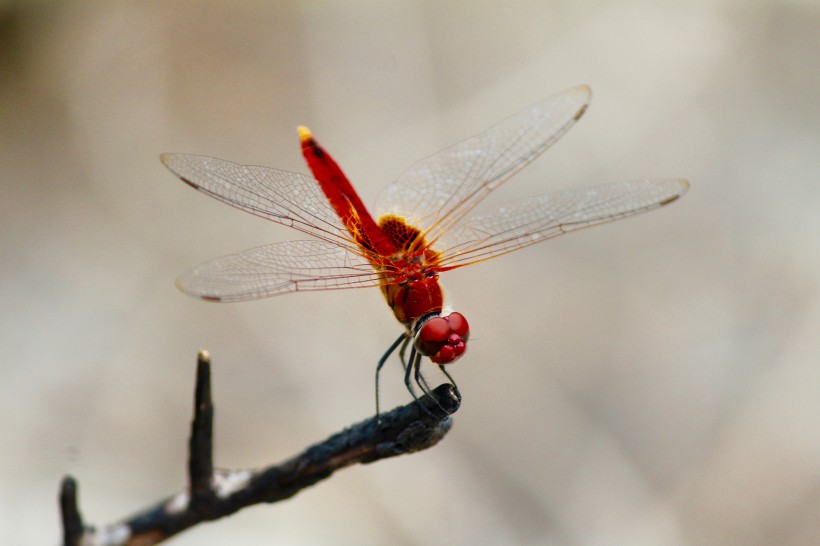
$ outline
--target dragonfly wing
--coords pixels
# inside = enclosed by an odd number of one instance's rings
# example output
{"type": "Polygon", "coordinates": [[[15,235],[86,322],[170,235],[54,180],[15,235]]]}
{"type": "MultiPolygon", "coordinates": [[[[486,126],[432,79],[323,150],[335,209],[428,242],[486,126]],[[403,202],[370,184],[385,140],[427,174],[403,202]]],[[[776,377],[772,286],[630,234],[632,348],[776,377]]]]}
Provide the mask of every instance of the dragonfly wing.
{"type": "Polygon", "coordinates": [[[470,217],[440,241],[441,263],[442,269],[450,269],[487,259],[573,231],[635,215],[669,204],[684,194],[688,188],[688,181],[679,179],[660,179],[656,180],[638,180],[618,182],[578,190],[564,191],[506,203],[470,217]]]}
{"type": "Polygon", "coordinates": [[[189,185],[202,192],[233,206],[277,223],[291,227],[326,241],[333,242],[355,252],[357,246],[352,240],[326,199],[317,181],[310,176],[261,166],[248,166],[210,157],[185,154],[162,154],[161,160],[167,168],[189,185]]]}
{"type": "Polygon", "coordinates": [[[578,120],[585,110],[591,97],[591,90],[586,86],[577,86],[527,108],[480,134],[452,146],[415,164],[378,196],[376,210],[379,216],[389,213],[404,217],[425,233],[428,242],[434,241],[491,192],[552,145],[578,120]]]}
{"type": "Polygon", "coordinates": [[[376,286],[382,284],[381,277],[365,259],[334,244],[318,240],[301,240],[281,242],[255,248],[209,261],[181,275],[177,280],[177,285],[184,293],[212,301],[238,301],[251,300],[299,291],[326,290],[376,286]]]}

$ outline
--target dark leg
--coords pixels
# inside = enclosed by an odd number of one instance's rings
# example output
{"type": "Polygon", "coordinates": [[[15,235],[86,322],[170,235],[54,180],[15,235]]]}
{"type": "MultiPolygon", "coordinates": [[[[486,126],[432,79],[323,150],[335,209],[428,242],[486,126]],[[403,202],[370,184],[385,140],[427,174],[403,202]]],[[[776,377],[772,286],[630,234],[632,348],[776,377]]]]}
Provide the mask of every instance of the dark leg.
{"type": "MultiPolygon", "coordinates": [[[[396,349],[403,340],[404,342],[400,351],[401,355],[406,347],[408,338],[407,334],[403,333],[388,349],[383,355],[378,362],[376,370],[375,383],[376,407],[376,412],[377,420],[380,414],[379,407],[379,377],[380,371],[388,358],[396,349]]],[[[403,354],[402,356],[402,363],[403,361],[403,354]]]]}
{"type": "MultiPolygon", "coordinates": [[[[424,393],[428,394],[431,390],[426,380],[422,374],[418,373],[416,376],[416,382],[424,393]]],[[[404,357],[407,346],[412,338],[408,336],[406,339],[399,352],[400,357],[403,368],[406,372],[408,366],[407,362],[404,357]]]]}
{"type": "Polygon", "coordinates": [[[453,387],[455,393],[459,401],[462,399],[460,393],[456,384],[454,380],[450,374],[446,370],[444,366],[440,364],[439,367],[442,372],[447,378],[453,387]]]}
{"type": "MultiPolygon", "coordinates": [[[[412,345],[409,360],[405,360],[405,353],[410,341],[410,337],[405,335],[404,341],[399,350],[400,359],[405,372],[405,384],[408,391],[422,410],[429,415],[435,418],[436,416],[428,408],[421,404],[412,384],[411,377],[413,377],[418,386],[424,394],[432,397],[438,401],[437,397],[433,394],[421,372],[420,366],[421,364],[422,356],[412,345]]],[[[400,337],[382,358],[377,369],[377,390],[378,388],[378,371],[381,367],[388,356],[396,347],[402,341],[400,337]]],[[[457,397],[461,401],[461,396],[450,374],[439,365],[441,370],[453,386],[457,397]]],[[[439,408],[447,414],[447,410],[439,404],[439,408]]],[[[377,391],[377,404],[378,402],[378,389],[377,391]]]]}
{"type": "Polygon", "coordinates": [[[418,369],[416,375],[416,381],[417,383],[425,394],[430,392],[431,390],[425,378],[418,369]]]}
{"type": "Polygon", "coordinates": [[[405,357],[406,351],[410,341],[412,339],[410,335],[405,334],[405,338],[399,350],[399,355],[403,370],[407,370],[407,365],[405,357]]]}
{"type": "Polygon", "coordinates": [[[420,368],[420,364],[421,360],[419,359],[415,362],[414,370],[415,382],[419,387],[422,392],[427,395],[430,395],[431,393],[426,381],[422,375],[420,368]]]}
{"type": "MultiPolygon", "coordinates": [[[[405,383],[407,388],[422,411],[434,418],[438,418],[434,413],[420,402],[415,393],[411,381],[411,372],[414,373],[416,383],[423,392],[438,402],[438,399],[426,386],[420,372],[420,367],[422,355],[416,352],[415,348],[412,349],[410,362],[405,371],[405,383]]],[[[439,408],[447,414],[447,410],[439,403],[439,408]]]]}
{"type": "Polygon", "coordinates": [[[415,393],[411,383],[411,374],[413,369],[418,367],[418,363],[420,362],[421,356],[417,352],[414,346],[411,350],[410,362],[405,368],[405,377],[404,381],[407,389],[417,403],[419,402],[418,398],[415,393]]]}

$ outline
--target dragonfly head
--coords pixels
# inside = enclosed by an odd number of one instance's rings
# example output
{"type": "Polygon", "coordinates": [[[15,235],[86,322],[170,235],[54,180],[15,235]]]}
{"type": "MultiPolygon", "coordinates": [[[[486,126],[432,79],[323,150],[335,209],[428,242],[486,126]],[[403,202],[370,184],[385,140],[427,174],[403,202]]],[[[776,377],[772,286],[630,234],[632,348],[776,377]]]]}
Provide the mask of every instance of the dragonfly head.
{"type": "Polygon", "coordinates": [[[426,320],[423,319],[417,327],[414,339],[414,346],[419,353],[430,358],[434,363],[443,364],[454,362],[466,351],[466,344],[469,337],[469,327],[465,317],[461,313],[454,312],[447,316],[432,316],[426,320]]]}

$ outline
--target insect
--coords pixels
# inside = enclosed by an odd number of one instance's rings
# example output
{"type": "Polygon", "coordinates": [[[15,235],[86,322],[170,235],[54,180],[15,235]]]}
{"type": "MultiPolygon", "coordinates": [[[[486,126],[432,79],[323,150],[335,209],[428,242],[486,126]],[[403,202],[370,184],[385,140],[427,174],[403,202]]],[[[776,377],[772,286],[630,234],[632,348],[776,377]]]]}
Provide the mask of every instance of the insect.
{"type": "Polygon", "coordinates": [[[311,235],[312,239],[281,242],[218,258],[192,269],[178,278],[177,285],[183,292],[210,301],[242,301],[302,291],[379,287],[404,331],[376,364],[376,396],[378,413],[378,376],[386,360],[398,347],[408,391],[417,400],[412,381],[425,393],[430,392],[419,368],[423,356],[437,364],[455,388],[455,383],[443,366],[454,362],[465,353],[470,332],[466,317],[446,307],[438,278],[441,273],[495,257],[570,232],[637,214],[672,203],[687,191],[688,181],[680,179],[633,180],[537,196],[473,211],[486,197],[553,144],[576,123],[586,110],[592,94],[587,86],[576,86],[528,107],[484,132],[419,161],[381,192],[376,202],[377,215],[372,217],[342,170],[305,127],[299,128],[302,153],[314,177],[266,167],[242,165],[210,157],[182,154],[162,154],[161,161],[177,176],[197,190],[250,213],[311,235]],[[409,344],[411,357],[404,359],[409,344]]]}

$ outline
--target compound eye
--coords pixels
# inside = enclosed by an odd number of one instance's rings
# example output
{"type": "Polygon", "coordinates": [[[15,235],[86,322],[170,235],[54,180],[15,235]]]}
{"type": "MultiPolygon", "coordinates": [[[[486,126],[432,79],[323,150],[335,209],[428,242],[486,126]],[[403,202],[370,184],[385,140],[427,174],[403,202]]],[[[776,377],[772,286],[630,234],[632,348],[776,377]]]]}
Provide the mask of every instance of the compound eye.
{"type": "Polygon", "coordinates": [[[469,336],[469,327],[466,318],[461,314],[457,312],[453,312],[448,316],[449,325],[453,333],[454,333],[466,340],[469,336]]]}
{"type": "Polygon", "coordinates": [[[439,317],[433,317],[423,324],[416,336],[415,343],[416,350],[424,356],[428,356],[435,355],[449,339],[452,331],[450,323],[445,318],[439,317]]]}
{"type": "Polygon", "coordinates": [[[469,335],[469,327],[465,317],[459,313],[453,313],[446,317],[433,317],[422,325],[416,335],[414,343],[415,348],[421,355],[428,356],[435,364],[446,364],[455,361],[466,351],[466,345],[469,335]]]}

